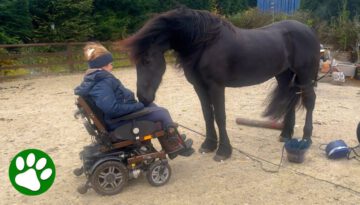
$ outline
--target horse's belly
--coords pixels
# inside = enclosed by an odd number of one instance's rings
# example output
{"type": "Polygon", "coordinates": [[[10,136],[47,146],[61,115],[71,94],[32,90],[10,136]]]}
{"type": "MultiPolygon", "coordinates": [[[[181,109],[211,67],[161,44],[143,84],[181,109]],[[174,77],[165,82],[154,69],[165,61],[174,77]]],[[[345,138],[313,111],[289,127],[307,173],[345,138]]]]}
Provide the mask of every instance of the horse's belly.
{"type": "Polygon", "coordinates": [[[258,76],[255,78],[251,78],[251,76],[244,76],[234,79],[228,80],[226,84],[224,85],[227,87],[235,87],[250,86],[262,83],[272,78],[274,76],[258,76]]]}

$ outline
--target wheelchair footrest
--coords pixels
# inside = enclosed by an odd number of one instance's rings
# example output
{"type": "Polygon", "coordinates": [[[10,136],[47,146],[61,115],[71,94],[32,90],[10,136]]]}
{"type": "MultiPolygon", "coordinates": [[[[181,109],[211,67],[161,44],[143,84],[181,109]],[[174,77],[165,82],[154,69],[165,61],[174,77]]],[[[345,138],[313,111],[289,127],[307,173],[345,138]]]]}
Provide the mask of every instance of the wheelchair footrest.
{"type": "Polygon", "coordinates": [[[127,162],[128,161],[129,166],[131,166],[131,164],[135,163],[135,164],[143,161],[146,160],[159,158],[160,159],[166,159],[166,155],[164,151],[159,151],[161,152],[155,152],[147,154],[137,156],[129,158],[128,158],[127,162]]]}

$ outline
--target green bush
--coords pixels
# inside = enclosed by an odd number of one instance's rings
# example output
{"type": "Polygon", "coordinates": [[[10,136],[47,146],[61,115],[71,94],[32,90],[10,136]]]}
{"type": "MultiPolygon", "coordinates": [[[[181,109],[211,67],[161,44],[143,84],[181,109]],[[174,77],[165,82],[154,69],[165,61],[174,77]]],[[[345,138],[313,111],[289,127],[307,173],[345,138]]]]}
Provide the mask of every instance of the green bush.
{"type": "Polygon", "coordinates": [[[229,17],[229,19],[235,26],[248,29],[257,28],[279,21],[288,19],[289,20],[296,20],[303,23],[307,25],[311,28],[316,32],[320,39],[326,39],[327,37],[328,29],[325,22],[319,18],[314,17],[311,13],[304,11],[298,11],[292,15],[288,15],[283,13],[278,14],[274,14],[267,12],[262,12],[255,8],[250,9],[245,11],[229,17]]]}
{"type": "Polygon", "coordinates": [[[255,8],[251,8],[251,9],[245,11],[234,15],[229,17],[228,19],[236,26],[240,28],[244,28],[248,29],[261,27],[272,23],[272,15],[269,13],[264,13],[255,8]]]}
{"type": "MultiPolygon", "coordinates": [[[[330,42],[334,47],[334,48],[339,49],[345,51],[352,51],[352,52],[356,51],[356,45],[360,40],[360,25],[359,16],[356,16],[352,19],[350,19],[348,10],[344,9],[343,9],[341,13],[337,18],[333,18],[331,21],[329,28],[329,33],[328,38],[330,42]]],[[[345,8],[346,8],[346,0],[343,6],[345,8]]]]}

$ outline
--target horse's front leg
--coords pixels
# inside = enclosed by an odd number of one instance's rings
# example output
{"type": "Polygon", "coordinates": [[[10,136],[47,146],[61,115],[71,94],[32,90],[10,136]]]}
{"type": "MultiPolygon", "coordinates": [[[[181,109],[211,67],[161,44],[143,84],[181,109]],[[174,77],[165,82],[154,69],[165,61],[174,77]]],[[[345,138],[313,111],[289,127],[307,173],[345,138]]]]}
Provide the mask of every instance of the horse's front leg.
{"type": "Polygon", "coordinates": [[[208,94],[207,90],[205,90],[203,86],[199,85],[194,85],[194,88],[199,98],[201,105],[206,127],[206,137],[199,150],[200,153],[208,153],[214,151],[217,147],[217,137],[214,125],[214,118],[213,107],[211,103],[210,102],[210,98],[208,94]]]}
{"type": "Polygon", "coordinates": [[[219,147],[213,159],[216,161],[221,161],[231,157],[232,151],[232,147],[229,140],[227,133],[226,126],[225,100],[225,87],[214,85],[210,88],[210,95],[211,101],[214,107],[214,109],[215,119],[219,129],[219,147]]]}

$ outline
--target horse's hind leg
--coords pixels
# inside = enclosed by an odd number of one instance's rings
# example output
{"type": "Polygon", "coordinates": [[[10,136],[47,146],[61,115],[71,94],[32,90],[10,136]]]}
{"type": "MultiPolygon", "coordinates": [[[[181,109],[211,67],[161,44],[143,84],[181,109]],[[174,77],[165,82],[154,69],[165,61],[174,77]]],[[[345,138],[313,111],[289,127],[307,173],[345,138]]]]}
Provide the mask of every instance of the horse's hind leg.
{"type": "Polygon", "coordinates": [[[306,116],[305,123],[303,131],[303,139],[311,139],[313,128],[313,112],[315,105],[316,96],[313,85],[310,85],[302,89],[302,97],[303,105],[305,106],[306,110],[306,116]]]}
{"type": "MultiPolygon", "coordinates": [[[[305,123],[303,131],[303,139],[311,139],[313,128],[313,111],[315,107],[316,95],[314,89],[314,80],[316,79],[317,73],[317,72],[310,72],[310,70],[304,68],[318,67],[315,62],[315,64],[313,65],[309,65],[305,67],[302,67],[302,69],[298,69],[297,77],[298,85],[301,89],[302,104],[303,104],[306,110],[306,114],[305,123]]],[[[314,69],[314,71],[317,71],[317,69],[314,69]]]]}
{"type": "MultiPolygon", "coordinates": [[[[293,137],[295,122],[295,111],[296,103],[292,103],[288,105],[288,106],[283,120],[284,124],[282,131],[280,135],[279,140],[282,142],[286,141],[292,138],[293,137]]],[[[276,79],[278,83],[278,87],[279,91],[283,94],[287,93],[286,96],[295,96],[295,98],[299,98],[299,96],[296,96],[296,91],[301,89],[299,89],[292,87],[292,82],[294,74],[291,70],[287,70],[282,73],[276,76],[276,79]]],[[[291,99],[295,101],[297,100],[295,99],[291,99]]]]}
{"type": "Polygon", "coordinates": [[[290,107],[284,118],[284,126],[280,135],[279,141],[282,142],[284,142],[292,138],[293,137],[295,122],[295,106],[290,107]]]}

